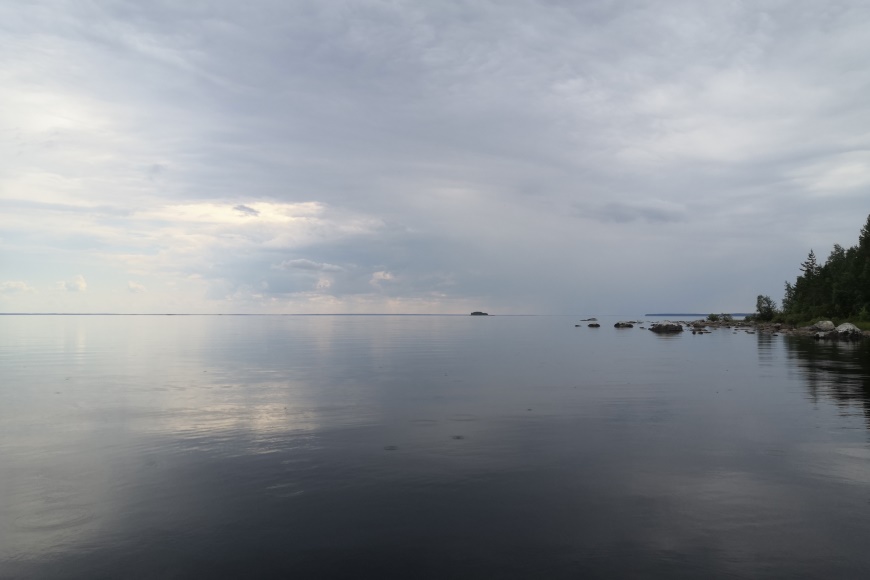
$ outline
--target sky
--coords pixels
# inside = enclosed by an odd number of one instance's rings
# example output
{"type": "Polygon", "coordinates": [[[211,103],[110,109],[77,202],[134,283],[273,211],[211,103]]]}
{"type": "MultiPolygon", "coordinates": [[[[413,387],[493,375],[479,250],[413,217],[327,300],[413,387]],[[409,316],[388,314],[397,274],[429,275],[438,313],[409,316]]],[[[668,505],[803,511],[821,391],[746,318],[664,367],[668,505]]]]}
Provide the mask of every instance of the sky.
{"type": "Polygon", "coordinates": [[[810,248],[824,259],[835,244],[853,246],[870,211],[870,3],[861,1],[410,1],[50,1],[0,2],[0,312],[239,313],[392,313],[595,314],[753,311],[758,293],[780,300],[785,280],[794,280],[810,248]]]}

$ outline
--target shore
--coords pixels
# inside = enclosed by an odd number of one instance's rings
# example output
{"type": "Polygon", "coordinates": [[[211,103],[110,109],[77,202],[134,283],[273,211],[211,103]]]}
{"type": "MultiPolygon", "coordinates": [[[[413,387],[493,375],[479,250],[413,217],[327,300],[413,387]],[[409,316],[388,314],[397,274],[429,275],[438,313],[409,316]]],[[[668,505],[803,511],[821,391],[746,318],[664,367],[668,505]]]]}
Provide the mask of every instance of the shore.
{"type": "Polygon", "coordinates": [[[818,325],[802,326],[797,326],[781,323],[734,320],[735,321],[715,321],[698,320],[694,321],[679,321],[685,326],[687,331],[704,332],[711,328],[721,328],[776,335],[782,334],[787,335],[802,336],[827,340],[859,340],[863,338],[870,338],[870,330],[862,330],[858,329],[854,332],[844,334],[838,333],[833,325],[826,328],[818,325]]]}

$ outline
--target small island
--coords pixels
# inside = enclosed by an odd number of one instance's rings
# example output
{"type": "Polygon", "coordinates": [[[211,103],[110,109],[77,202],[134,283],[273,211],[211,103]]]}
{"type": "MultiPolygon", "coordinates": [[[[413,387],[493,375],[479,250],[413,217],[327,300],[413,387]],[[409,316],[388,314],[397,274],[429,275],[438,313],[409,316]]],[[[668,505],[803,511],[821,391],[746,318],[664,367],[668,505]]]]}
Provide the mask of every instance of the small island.
{"type": "Polygon", "coordinates": [[[488,313],[479,311],[475,311],[470,314],[472,316],[488,316],[488,313]]]}

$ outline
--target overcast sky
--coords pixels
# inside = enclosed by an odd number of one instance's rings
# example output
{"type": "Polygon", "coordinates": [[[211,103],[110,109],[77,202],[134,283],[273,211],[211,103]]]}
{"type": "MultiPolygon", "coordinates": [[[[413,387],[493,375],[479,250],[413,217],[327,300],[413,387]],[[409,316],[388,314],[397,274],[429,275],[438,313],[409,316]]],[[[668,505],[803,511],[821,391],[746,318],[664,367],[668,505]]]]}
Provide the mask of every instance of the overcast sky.
{"type": "Polygon", "coordinates": [[[859,1],[687,1],[272,1],[247,2],[36,1],[0,3],[0,312],[361,312],[616,314],[661,311],[752,311],[759,292],[780,300],[784,281],[793,279],[811,247],[823,259],[835,244],[854,245],[870,209],[870,2],[859,1]]]}

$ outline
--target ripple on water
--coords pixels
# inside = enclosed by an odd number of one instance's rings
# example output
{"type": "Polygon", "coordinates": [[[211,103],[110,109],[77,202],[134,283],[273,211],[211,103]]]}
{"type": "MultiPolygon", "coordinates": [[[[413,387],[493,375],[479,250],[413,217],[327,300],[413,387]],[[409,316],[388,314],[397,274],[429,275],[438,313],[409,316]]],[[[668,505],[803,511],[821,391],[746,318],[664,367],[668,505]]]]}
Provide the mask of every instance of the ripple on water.
{"type": "Polygon", "coordinates": [[[421,426],[433,426],[438,425],[439,421],[434,419],[415,419],[411,421],[414,424],[421,426]]]}
{"type": "Polygon", "coordinates": [[[477,420],[477,416],[472,414],[457,414],[450,418],[453,421],[465,422],[469,421],[473,421],[477,420]]]}
{"type": "Polygon", "coordinates": [[[96,516],[88,508],[81,506],[50,506],[18,517],[14,520],[15,526],[19,531],[42,532],[48,532],[63,531],[82,526],[94,520],[96,516]]]}

